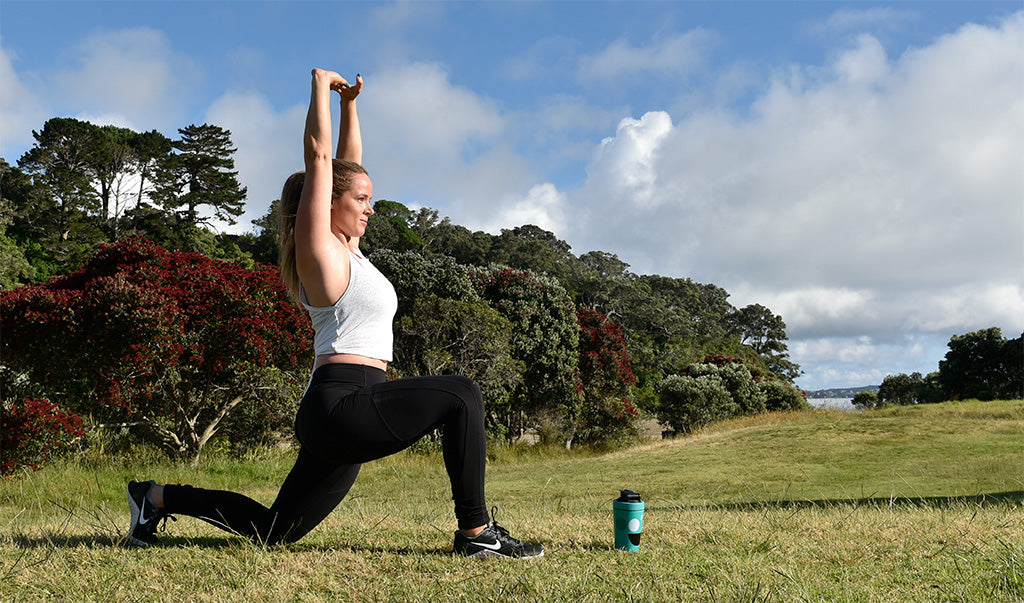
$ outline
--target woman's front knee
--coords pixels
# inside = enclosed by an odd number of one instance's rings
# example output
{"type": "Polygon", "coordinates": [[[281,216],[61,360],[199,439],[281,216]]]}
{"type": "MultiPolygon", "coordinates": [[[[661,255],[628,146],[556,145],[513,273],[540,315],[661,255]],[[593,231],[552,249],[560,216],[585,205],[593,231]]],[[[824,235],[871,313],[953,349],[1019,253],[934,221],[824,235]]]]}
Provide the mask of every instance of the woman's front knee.
{"type": "Polygon", "coordinates": [[[478,384],[473,380],[464,376],[452,376],[452,379],[460,385],[464,389],[466,393],[459,396],[469,410],[483,412],[483,401],[482,392],[478,384]]]}

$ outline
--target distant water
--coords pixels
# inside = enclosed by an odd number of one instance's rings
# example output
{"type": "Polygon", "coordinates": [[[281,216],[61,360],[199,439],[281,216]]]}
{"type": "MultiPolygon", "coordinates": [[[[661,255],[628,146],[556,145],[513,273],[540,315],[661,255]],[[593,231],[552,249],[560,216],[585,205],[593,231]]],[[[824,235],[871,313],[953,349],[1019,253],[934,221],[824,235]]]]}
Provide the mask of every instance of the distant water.
{"type": "Polygon", "coordinates": [[[808,401],[813,408],[830,409],[834,409],[846,411],[857,411],[856,407],[852,403],[852,398],[809,398],[808,401]]]}

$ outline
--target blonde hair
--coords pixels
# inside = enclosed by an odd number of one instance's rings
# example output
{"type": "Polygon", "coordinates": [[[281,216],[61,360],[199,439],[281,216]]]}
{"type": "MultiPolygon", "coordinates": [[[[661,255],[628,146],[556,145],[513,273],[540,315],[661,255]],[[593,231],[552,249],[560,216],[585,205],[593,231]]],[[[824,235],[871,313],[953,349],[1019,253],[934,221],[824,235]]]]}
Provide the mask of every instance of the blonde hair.
{"type": "MultiPolygon", "coordinates": [[[[281,195],[279,209],[280,222],[279,227],[279,255],[282,278],[295,299],[297,300],[300,284],[295,261],[295,221],[304,186],[305,172],[300,171],[291,175],[284,184],[281,195]]],[[[351,189],[353,177],[357,174],[369,175],[360,164],[345,160],[333,159],[332,195],[338,196],[351,189]]]]}

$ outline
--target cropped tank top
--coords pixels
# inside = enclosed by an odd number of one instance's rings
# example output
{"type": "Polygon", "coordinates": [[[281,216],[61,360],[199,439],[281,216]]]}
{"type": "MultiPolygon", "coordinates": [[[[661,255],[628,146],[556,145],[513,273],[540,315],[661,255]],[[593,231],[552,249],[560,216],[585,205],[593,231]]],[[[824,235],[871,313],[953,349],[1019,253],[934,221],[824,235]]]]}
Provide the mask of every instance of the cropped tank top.
{"type": "Polygon", "coordinates": [[[326,307],[317,307],[309,305],[305,290],[300,286],[299,299],[309,313],[314,331],[314,351],[316,355],[339,353],[356,354],[391,362],[393,350],[393,337],[392,324],[397,308],[397,296],[391,283],[368,259],[360,257],[350,251],[351,266],[349,283],[344,293],[334,305],[326,307]]]}

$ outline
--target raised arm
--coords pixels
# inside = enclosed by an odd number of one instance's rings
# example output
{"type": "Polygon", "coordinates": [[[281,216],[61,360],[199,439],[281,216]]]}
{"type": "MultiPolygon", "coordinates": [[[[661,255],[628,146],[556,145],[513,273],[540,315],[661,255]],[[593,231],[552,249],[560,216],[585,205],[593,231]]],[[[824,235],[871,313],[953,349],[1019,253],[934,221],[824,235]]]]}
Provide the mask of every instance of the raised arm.
{"type": "Polygon", "coordinates": [[[353,87],[346,83],[340,89],[341,101],[341,111],[339,129],[339,135],[337,151],[337,158],[362,164],[362,138],[356,104],[356,99],[361,91],[363,84],[362,76],[357,74],[356,83],[353,87]]]}
{"type": "Polygon", "coordinates": [[[295,222],[295,252],[296,270],[310,304],[317,306],[330,306],[337,300],[347,287],[350,267],[348,254],[341,240],[332,232],[331,215],[333,177],[332,138],[330,99],[332,89],[340,92],[347,83],[337,72],[315,69],[312,73],[311,95],[303,139],[305,174],[304,184],[295,222]]]}

